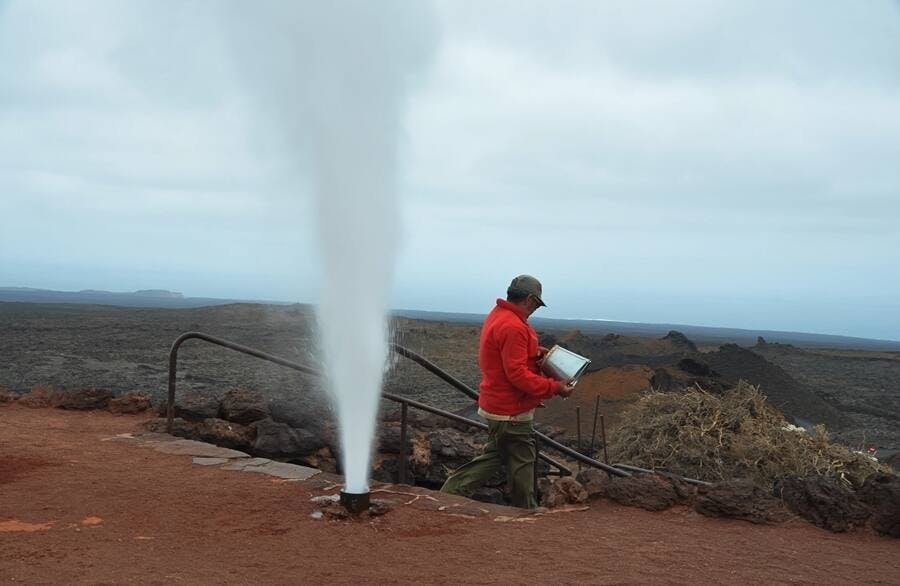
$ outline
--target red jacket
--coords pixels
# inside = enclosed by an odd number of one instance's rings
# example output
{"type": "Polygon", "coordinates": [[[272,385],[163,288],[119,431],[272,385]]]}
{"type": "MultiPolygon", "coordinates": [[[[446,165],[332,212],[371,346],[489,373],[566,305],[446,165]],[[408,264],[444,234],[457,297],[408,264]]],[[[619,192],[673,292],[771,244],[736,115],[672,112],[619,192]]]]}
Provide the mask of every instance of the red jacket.
{"type": "Polygon", "coordinates": [[[498,298],[496,306],[485,319],[480,337],[479,364],[483,375],[480,387],[479,407],[493,414],[511,416],[523,413],[535,408],[544,400],[556,395],[563,383],[540,374],[538,363],[539,351],[537,334],[527,322],[527,317],[521,309],[505,300],[498,298]]]}

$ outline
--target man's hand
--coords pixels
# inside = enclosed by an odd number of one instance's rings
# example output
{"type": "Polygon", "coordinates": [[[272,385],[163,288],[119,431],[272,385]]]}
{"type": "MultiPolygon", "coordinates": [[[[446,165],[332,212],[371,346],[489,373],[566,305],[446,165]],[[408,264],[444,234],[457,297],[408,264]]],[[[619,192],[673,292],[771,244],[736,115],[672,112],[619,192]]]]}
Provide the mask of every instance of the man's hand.
{"type": "Polygon", "coordinates": [[[562,397],[565,398],[569,397],[575,390],[575,386],[572,382],[567,384],[563,385],[560,389],[557,394],[562,397]]]}

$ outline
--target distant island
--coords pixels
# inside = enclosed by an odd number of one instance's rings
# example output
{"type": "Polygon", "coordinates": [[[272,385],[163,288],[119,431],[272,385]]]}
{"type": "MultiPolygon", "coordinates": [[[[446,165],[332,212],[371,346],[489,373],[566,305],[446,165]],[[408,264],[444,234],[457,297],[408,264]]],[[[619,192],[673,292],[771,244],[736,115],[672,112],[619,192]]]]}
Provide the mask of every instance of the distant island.
{"type": "Polygon", "coordinates": [[[178,299],[184,299],[183,293],[170,291],[161,289],[154,289],[140,290],[132,292],[113,292],[102,290],[87,289],[76,292],[77,294],[90,295],[131,295],[155,298],[178,299]]]}
{"type": "MultiPolygon", "coordinates": [[[[244,302],[258,302],[246,300],[197,297],[186,297],[183,293],[161,289],[148,289],[129,292],[119,292],[89,289],[77,291],[61,291],[24,287],[0,287],[0,302],[51,303],[64,303],[110,305],[130,307],[184,308],[221,305],[244,302]]],[[[277,304],[281,302],[265,302],[277,304]]]]}

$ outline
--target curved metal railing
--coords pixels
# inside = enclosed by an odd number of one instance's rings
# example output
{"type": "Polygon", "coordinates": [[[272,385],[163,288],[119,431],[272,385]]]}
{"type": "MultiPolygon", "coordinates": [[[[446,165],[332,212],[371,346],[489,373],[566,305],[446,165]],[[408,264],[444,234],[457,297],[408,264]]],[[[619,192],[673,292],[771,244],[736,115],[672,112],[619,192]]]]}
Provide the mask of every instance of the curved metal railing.
{"type": "MultiPolygon", "coordinates": [[[[316,369],[240,344],[201,332],[190,331],[182,334],[173,342],[169,355],[167,418],[167,430],[170,434],[173,428],[176,385],[177,359],[178,350],[183,343],[190,339],[198,339],[277,364],[318,378],[322,374],[316,369]]],[[[401,482],[405,482],[406,453],[406,423],[407,407],[412,407],[480,429],[487,429],[487,425],[460,415],[391,393],[383,392],[382,397],[401,404],[401,444],[403,452],[400,459],[401,482]]],[[[561,443],[540,432],[535,431],[536,436],[541,444],[549,447],[585,465],[602,470],[611,475],[623,477],[630,476],[632,472],[645,473],[655,473],[656,471],[624,464],[610,465],[592,458],[561,443]]],[[[477,400],[478,392],[443,370],[428,359],[405,347],[395,343],[390,344],[392,351],[416,363],[470,398],[477,400]]],[[[539,457],[558,469],[563,475],[571,475],[571,470],[561,463],[539,452],[539,457]]],[[[682,477],[688,484],[705,485],[710,483],[700,480],[682,477]]]]}
{"type": "MultiPolygon", "coordinates": [[[[173,431],[178,349],[186,340],[197,339],[271,362],[318,378],[322,374],[316,369],[234,342],[199,332],[186,332],[178,337],[173,343],[169,355],[169,367],[167,408],[166,413],[168,434],[173,431]]],[[[406,430],[407,410],[410,406],[445,418],[460,422],[479,429],[488,429],[485,424],[439,408],[391,393],[383,392],[382,397],[401,404],[401,443],[403,451],[400,460],[400,480],[405,483],[406,453],[406,430]]],[[[477,393],[456,378],[442,370],[424,357],[402,346],[392,344],[392,349],[432,372],[468,396],[477,399],[477,393]]],[[[541,459],[557,469],[561,475],[572,475],[571,470],[563,464],[543,453],[538,453],[541,459]]]]}

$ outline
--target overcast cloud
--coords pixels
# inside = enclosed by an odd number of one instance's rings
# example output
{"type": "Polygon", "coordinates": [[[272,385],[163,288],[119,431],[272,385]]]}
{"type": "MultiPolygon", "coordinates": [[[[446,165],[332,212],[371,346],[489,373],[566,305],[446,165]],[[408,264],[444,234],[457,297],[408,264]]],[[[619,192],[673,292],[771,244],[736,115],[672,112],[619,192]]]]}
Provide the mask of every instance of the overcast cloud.
{"type": "MultiPolygon", "coordinates": [[[[548,317],[576,317],[796,330],[900,339],[900,3],[894,1],[494,2],[449,0],[435,5],[440,23],[433,66],[409,104],[402,143],[403,243],[394,298],[396,307],[485,312],[515,274],[529,271],[544,280],[548,317]]],[[[307,167],[287,146],[233,65],[222,30],[247,25],[215,2],[15,1],[0,2],[0,285],[74,289],[169,288],[190,295],[315,301],[318,272],[307,167]]]]}

